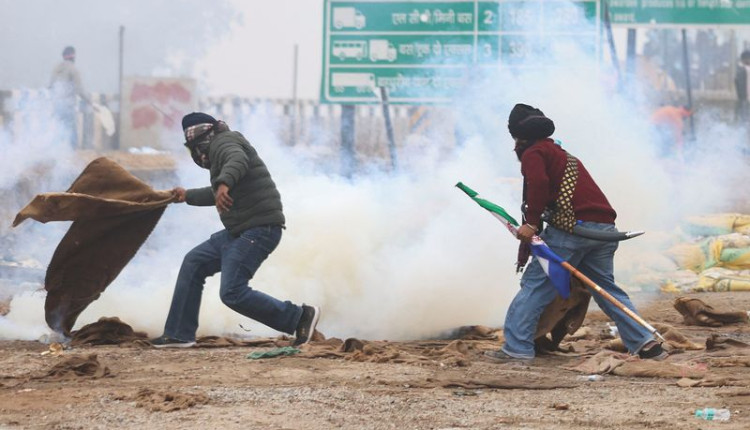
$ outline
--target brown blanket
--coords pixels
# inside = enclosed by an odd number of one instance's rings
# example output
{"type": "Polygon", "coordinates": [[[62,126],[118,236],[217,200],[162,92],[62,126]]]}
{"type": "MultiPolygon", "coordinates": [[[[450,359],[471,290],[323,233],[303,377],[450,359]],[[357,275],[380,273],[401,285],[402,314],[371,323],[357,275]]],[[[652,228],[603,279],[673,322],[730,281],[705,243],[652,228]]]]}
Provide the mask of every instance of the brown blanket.
{"type": "Polygon", "coordinates": [[[591,294],[581,281],[573,277],[571,281],[571,291],[569,299],[563,299],[558,295],[544,310],[538,323],[535,338],[535,348],[537,352],[549,352],[557,350],[560,343],[566,335],[570,335],[576,332],[583,324],[591,298],[591,294]]]}
{"type": "Polygon", "coordinates": [[[731,324],[748,322],[748,314],[743,311],[720,311],[716,310],[711,306],[696,298],[680,297],[674,300],[675,309],[682,314],[686,325],[697,325],[715,327],[731,324]]]}
{"type": "Polygon", "coordinates": [[[56,249],[47,270],[44,287],[48,292],[45,304],[45,318],[49,326],[54,330],[68,335],[81,312],[103,292],[132,258],[154,228],[168,204],[175,200],[170,191],[156,191],[111,160],[103,157],[91,162],[65,193],[46,193],[38,195],[18,213],[13,223],[14,227],[29,218],[45,223],[49,221],[74,221],[56,249]]]}

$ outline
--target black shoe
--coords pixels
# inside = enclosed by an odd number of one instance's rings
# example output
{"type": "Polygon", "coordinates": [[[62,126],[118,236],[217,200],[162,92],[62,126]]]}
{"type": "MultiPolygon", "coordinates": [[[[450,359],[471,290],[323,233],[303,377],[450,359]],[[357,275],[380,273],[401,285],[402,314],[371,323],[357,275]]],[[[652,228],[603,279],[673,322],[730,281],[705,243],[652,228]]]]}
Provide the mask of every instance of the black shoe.
{"type": "Polygon", "coordinates": [[[533,362],[533,358],[520,358],[511,356],[506,353],[501,349],[497,350],[484,351],[484,356],[491,359],[493,362],[500,363],[507,363],[530,364],[533,362]]]}
{"type": "Polygon", "coordinates": [[[186,348],[191,347],[195,345],[195,341],[184,341],[172,338],[165,335],[160,336],[160,337],[150,340],[150,342],[154,347],[159,348],[186,348]]]}
{"type": "Polygon", "coordinates": [[[668,357],[668,353],[662,348],[661,344],[655,341],[653,341],[646,344],[638,353],[639,357],[642,359],[649,359],[657,361],[662,361],[668,357]]]}
{"type": "Polygon", "coordinates": [[[292,345],[292,346],[296,347],[309,342],[314,332],[320,316],[320,308],[303,304],[302,307],[302,314],[298,323],[295,333],[296,338],[292,345]]]}

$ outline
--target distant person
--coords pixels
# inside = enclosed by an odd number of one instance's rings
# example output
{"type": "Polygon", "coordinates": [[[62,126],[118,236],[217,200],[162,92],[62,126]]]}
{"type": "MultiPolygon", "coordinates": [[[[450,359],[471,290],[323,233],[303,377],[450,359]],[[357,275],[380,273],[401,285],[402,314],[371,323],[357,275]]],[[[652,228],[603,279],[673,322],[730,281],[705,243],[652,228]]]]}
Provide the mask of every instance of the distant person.
{"type": "Polygon", "coordinates": [[[737,67],[735,82],[736,93],[738,98],[736,111],[738,120],[743,126],[748,126],[750,121],[750,50],[746,50],[741,53],[739,65],[737,67]]]}
{"type": "Polygon", "coordinates": [[[50,82],[50,86],[54,103],[54,107],[55,115],[63,128],[63,133],[64,139],[74,150],[78,145],[78,136],[76,116],[77,110],[77,97],[81,97],[85,101],[90,103],[90,99],[86,95],[82,85],[79,70],[74,66],[76,54],[75,48],[71,46],[64,47],[62,55],[63,59],[53,70],[50,82]]]}
{"type": "Polygon", "coordinates": [[[195,344],[201,298],[206,278],[221,271],[220,294],[221,301],[234,311],[284,333],[295,334],[294,347],[308,342],[313,334],[320,315],[319,307],[293,304],[289,301],[282,301],[249,287],[248,283],[263,262],[279,243],[285,222],[280,195],[266,166],[253,147],[240,132],[230,131],[226,123],[217,120],[207,114],[194,112],[183,117],[182,124],[188,148],[195,163],[200,167],[210,171],[210,186],[188,190],[178,187],[172,189],[178,200],[196,206],[216,206],[225,229],[211,235],[209,239],[191,250],[185,257],[179,272],[169,313],[162,336],[150,341],[156,348],[189,347],[195,344]]]}
{"type": "Polygon", "coordinates": [[[693,113],[684,106],[676,106],[667,104],[659,107],[652,114],[650,119],[658,134],[659,140],[659,155],[663,157],[682,157],[684,150],[684,119],[688,117],[693,113]]]}

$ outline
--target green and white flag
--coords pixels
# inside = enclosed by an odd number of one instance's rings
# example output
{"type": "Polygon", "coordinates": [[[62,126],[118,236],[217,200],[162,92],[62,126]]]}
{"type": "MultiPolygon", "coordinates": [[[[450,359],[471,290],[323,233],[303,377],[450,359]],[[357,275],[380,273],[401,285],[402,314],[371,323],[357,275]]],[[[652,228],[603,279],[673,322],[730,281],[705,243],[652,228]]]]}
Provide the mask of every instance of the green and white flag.
{"type": "Polygon", "coordinates": [[[463,191],[478,204],[489,212],[504,224],[513,235],[517,237],[517,228],[519,227],[519,223],[503,208],[489,201],[479,197],[477,197],[479,193],[473,190],[461,182],[457,182],[456,186],[463,191]]]}

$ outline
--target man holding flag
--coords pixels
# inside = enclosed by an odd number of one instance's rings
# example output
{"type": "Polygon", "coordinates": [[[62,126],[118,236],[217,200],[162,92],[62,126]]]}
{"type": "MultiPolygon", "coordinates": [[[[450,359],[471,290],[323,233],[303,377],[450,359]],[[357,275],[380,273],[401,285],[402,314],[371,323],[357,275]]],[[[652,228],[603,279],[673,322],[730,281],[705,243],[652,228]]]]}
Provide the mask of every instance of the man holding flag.
{"type": "MultiPolygon", "coordinates": [[[[563,149],[557,142],[549,138],[555,130],[554,123],[540,110],[524,104],[517,104],[511,111],[508,122],[509,131],[515,142],[515,151],[519,159],[524,180],[523,186],[524,214],[523,221],[516,234],[520,242],[517,267],[521,271],[533,252],[534,257],[522,276],[521,288],[508,309],[504,326],[505,343],[499,351],[490,351],[486,355],[499,360],[531,360],[535,357],[534,336],[541,313],[559,292],[565,298],[569,290],[569,275],[560,265],[564,260],[573,266],[630,310],[636,311],[627,294],[614,283],[613,268],[614,254],[618,246],[615,224],[616,213],[581,162],[563,149]],[[549,225],[542,232],[542,221],[546,221],[549,225]]],[[[599,294],[593,294],[597,304],[615,323],[625,345],[631,353],[647,359],[665,359],[667,355],[650,331],[610,301],[606,300],[599,294]]]]}

